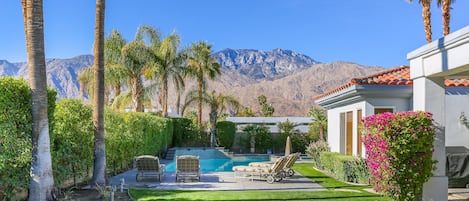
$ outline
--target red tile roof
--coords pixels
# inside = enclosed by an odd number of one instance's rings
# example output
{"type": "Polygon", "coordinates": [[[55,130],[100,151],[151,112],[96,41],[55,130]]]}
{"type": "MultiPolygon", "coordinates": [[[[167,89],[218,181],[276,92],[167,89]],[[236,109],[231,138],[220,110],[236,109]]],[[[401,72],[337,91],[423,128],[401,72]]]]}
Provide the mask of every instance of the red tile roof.
{"type": "MultiPolygon", "coordinates": [[[[351,81],[345,84],[324,93],[320,95],[314,97],[314,99],[319,99],[332,94],[340,91],[354,85],[405,85],[410,86],[414,83],[410,78],[410,66],[401,66],[381,71],[374,74],[363,77],[355,78],[351,79],[351,81]]],[[[450,87],[457,87],[462,86],[466,87],[469,86],[469,79],[445,79],[445,86],[450,87]]]]}

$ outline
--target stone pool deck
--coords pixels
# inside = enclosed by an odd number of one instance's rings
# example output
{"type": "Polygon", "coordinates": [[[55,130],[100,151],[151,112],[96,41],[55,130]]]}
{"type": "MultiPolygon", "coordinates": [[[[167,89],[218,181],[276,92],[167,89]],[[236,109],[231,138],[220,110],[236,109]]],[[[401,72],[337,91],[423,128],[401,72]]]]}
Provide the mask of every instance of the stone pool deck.
{"type": "Polygon", "coordinates": [[[135,176],[137,171],[134,169],[113,177],[109,181],[110,185],[114,185],[119,186],[122,178],[125,180],[125,188],[131,186],[134,188],[142,188],[160,190],[327,190],[318,184],[313,182],[309,179],[297,174],[293,176],[272,184],[268,184],[265,180],[260,180],[256,179],[252,180],[248,178],[235,178],[233,172],[223,172],[201,173],[201,180],[197,181],[175,182],[175,172],[165,172],[161,182],[150,180],[144,180],[136,183],[135,176]]]}

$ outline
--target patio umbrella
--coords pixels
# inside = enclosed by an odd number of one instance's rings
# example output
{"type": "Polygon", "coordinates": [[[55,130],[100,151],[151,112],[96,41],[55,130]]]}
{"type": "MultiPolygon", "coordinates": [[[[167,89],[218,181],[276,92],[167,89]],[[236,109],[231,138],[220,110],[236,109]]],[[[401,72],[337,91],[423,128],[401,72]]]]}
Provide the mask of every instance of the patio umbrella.
{"type": "Polygon", "coordinates": [[[290,155],[291,149],[291,141],[290,136],[288,136],[286,142],[285,152],[285,156],[290,155]]]}

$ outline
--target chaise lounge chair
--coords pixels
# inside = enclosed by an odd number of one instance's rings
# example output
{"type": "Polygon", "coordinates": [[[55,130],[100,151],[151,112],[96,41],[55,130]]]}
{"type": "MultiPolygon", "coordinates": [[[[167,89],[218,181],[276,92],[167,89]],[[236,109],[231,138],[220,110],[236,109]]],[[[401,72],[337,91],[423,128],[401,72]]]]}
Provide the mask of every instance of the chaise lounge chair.
{"type": "Polygon", "coordinates": [[[234,166],[232,169],[234,172],[235,179],[239,174],[243,174],[244,175],[240,177],[244,177],[249,176],[252,180],[254,175],[259,175],[260,180],[261,179],[266,179],[267,183],[271,184],[275,182],[281,181],[284,177],[283,174],[284,174],[283,169],[286,163],[288,158],[284,156],[280,158],[268,167],[263,167],[241,166],[234,166]]]}
{"type": "Polygon", "coordinates": [[[138,183],[144,177],[152,177],[157,178],[158,181],[161,181],[161,179],[164,169],[164,165],[160,164],[159,159],[158,157],[149,155],[141,155],[143,156],[139,156],[134,159],[134,168],[136,168],[137,169],[136,180],[138,183]]]}
{"type": "MultiPolygon", "coordinates": [[[[299,157],[300,153],[294,153],[287,156],[283,156],[287,158],[285,164],[285,165],[282,169],[283,173],[282,176],[284,177],[288,176],[290,177],[294,175],[294,171],[291,168],[297,160],[299,157]]],[[[249,166],[253,167],[264,168],[270,167],[273,163],[274,162],[253,162],[249,163],[249,166]]]]}
{"type": "Polygon", "coordinates": [[[182,155],[184,156],[177,156],[176,159],[176,182],[177,182],[181,179],[190,178],[191,180],[195,180],[200,181],[200,161],[198,156],[186,155],[182,155]]]}

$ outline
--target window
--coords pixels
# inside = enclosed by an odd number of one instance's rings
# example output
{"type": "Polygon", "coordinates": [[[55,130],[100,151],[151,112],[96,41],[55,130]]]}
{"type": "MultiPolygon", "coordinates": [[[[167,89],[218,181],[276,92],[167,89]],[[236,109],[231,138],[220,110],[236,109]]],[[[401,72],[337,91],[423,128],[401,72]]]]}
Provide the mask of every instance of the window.
{"type": "Polygon", "coordinates": [[[387,112],[391,112],[391,113],[393,112],[393,108],[375,108],[374,110],[374,114],[378,114],[387,112]]]}

